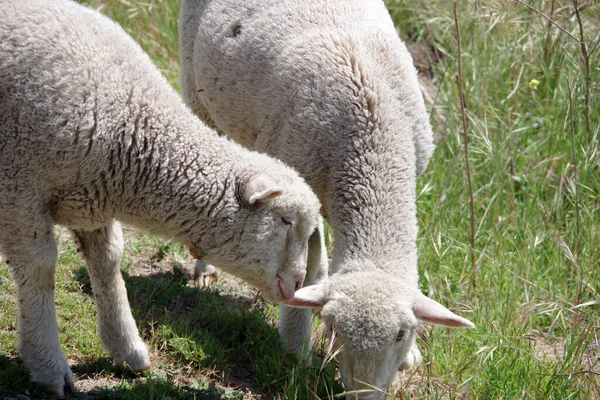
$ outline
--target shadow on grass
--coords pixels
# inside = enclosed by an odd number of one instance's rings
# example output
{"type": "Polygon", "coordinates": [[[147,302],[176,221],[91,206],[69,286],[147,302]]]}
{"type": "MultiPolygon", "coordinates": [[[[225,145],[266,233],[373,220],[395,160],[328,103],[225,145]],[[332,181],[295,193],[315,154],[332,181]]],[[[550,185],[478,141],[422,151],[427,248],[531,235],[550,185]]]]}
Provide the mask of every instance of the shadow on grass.
{"type": "Polygon", "coordinates": [[[13,395],[27,391],[35,395],[45,395],[34,384],[29,381],[28,370],[22,366],[20,359],[15,356],[0,355],[0,398],[13,395]]]}
{"type": "MultiPolygon", "coordinates": [[[[77,376],[80,383],[98,375],[111,375],[111,388],[97,388],[98,384],[94,384],[89,390],[74,393],[68,398],[77,399],[148,399],[152,398],[157,399],[171,398],[178,399],[214,400],[225,398],[231,399],[242,398],[242,393],[236,394],[214,387],[208,387],[204,389],[194,389],[187,387],[180,387],[173,379],[153,377],[150,373],[144,378],[140,379],[135,375],[116,368],[110,359],[102,358],[90,363],[81,363],[72,367],[73,373],[77,376]]],[[[0,399],[55,399],[35,384],[29,381],[28,372],[17,357],[10,357],[0,354],[0,399]]]]}
{"type": "MultiPolygon", "coordinates": [[[[70,366],[77,380],[78,392],[71,398],[86,399],[163,399],[242,399],[247,392],[265,398],[315,399],[315,395],[324,398],[343,390],[334,379],[335,367],[331,363],[322,371],[316,366],[306,366],[293,356],[285,355],[273,319],[264,303],[242,296],[187,286],[188,279],[179,268],[168,272],[161,272],[147,276],[131,276],[124,274],[131,308],[144,340],[159,352],[153,359],[156,371],[142,377],[115,366],[111,358],[103,357],[90,361],[80,360],[70,366]],[[235,389],[222,389],[206,381],[210,380],[235,389]]],[[[36,399],[52,398],[29,380],[28,372],[18,357],[0,355],[0,398],[14,398],[21,393],[36,399]]],[[[83,267],[73,273],[83,293],[93,296],[87,270],[83,267]]]]}
{"type": "Polygon", "coordinates": [[[219,389],[215,387],[209,387],[205,389],[195,389],[188,387],[181,387],[177,382],[170,378],[161,378],[148,374],[143,378],[132,379],[128,374],[122,374],[120,382],[108,388],[100,388],[79,392],[70,397],[89,400],[90,399],[138,399],[142,400],[149,399],[164,399],[166,398],[175,399],[215,400],[224,398],[233,399],[237,398],[242,399],[242,394],[237,396],[223,389],[219,389]]]}
{"type": "MultiPolygon", "coordinates": [[[[321,371],[316,367],[306,367],[293,356],[285,355],[275,326],[267,321],[272,320],[265,305],[242,296],[237,296],[212,290],[203,290],[187,286],[187,277],[180,269],[176,268],[171,271],[144,276],[131,276],[124,274],[131,308],[144,340],[158,349],[161,355],[168,354],[170,359],[174,359],[178,369],[192,376],[206,375],[228,386],[276,397],[292,391],[294,398],[314,398],[313,392],[322,398],[342,391],[341,386],[333,380],[335,370],[333,364],[321,371]]],[[[144,385],[153,384],[152,390],[161,389],[153,397],[191,397],[211,399],[224,398],[235,398],[243,392],[228,392],[215,388],[188,388],[179,386],[169,378],[163,379],[155,376],[144,385]],[[180,392],[168,394],[168,388],[176,389],[180,392]]],[[[101,373],[110,367],[114,377],[121,377],[114,366],[106,364],[111,360],[99,360],[87,365],[74,366],[73,371],[80,377],[101,373]]],[[[92,295],[89,277],[85,268],[81,268],[74,274],[86,294],[92,295]]],[[[118,397],[123,388],[110,389],[118,397]]],[[[128,386],[127,391],[134,389],[128,386]]]]}

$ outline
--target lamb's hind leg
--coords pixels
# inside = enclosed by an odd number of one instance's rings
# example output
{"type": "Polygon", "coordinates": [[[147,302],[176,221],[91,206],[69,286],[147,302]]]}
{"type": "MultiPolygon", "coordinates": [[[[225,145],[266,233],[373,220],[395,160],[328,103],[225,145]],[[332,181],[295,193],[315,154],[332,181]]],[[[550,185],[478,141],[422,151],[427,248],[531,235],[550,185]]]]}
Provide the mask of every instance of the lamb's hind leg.
{"type": "Polygon", "coordinates": [[[49,216],[44,214],[39,215],[34,212],[28,213],[20,218],[18,212],[10,215],[9,219],[4,219],[0,228],[0,247],[11,269],[16,287],[18,302],[18,326],[20,355],[25,365],[29,370],[31,381],[36,382],[53,394],[63,396],[74,391],[72,374],[59,342],[54,299],[55,268],[57,259],[57,247],[55,241],[52,222],[49,216]]]}
{"type": "Polygon", "coordinates": [[[129,305],[125,284],[119,267],[124,247],[124,243],[121,226],[115,221],[111,221],[107,226],[93,231],[74,231],[75,236],[79,243],[87,265],[95,298],[98,318],[99,332],[102,342],[109,350],[118,366],[124,363],[134,371],[146,370],[150,368],[150,360],[146,346],[140,337],[129,305]]]}
{"type": "MultiPolygon", "coordinates": [[[[311,341],[312,309],[304,308],[298,308],[282,305],[280,311],[280,319],[279,332],[281,339],[284,343],[287,350],[297,355],[308,362],[311,358],[311,341]]],[[[328,260],[324,237],[324,228],[322,219],[321,218],[317,229],[311,236],[309,240],[307,266],[307,274],[303,285],[304,287],[320,283],[328,278],[328,260]]]]}

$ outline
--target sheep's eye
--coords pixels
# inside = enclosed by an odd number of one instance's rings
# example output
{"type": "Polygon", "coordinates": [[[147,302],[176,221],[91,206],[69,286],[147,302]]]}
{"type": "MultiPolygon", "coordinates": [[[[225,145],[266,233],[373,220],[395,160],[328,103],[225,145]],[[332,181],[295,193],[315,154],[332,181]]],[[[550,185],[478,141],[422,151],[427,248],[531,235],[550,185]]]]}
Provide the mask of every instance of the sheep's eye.
{"type": "Polygon", "coordinates": [[[405,332],[404,330],[400,330],[397,335],[396,340],[396,342],[400,342],[404,338],[405,332]]]}
{"type": "Polygon", "coordinates": [[[293,224],[294,220],[294,218],[289,216],[282,216],[281,219],[284,224],[292,226],[291,225],[293,224]]]}

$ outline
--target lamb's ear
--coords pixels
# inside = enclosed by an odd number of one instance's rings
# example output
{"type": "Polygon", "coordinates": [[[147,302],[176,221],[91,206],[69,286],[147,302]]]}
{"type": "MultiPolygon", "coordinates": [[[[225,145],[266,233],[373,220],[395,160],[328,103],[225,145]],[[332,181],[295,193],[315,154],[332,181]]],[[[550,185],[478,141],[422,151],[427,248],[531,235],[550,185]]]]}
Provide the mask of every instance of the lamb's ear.
{"type": "Polygon", "coordinates": [[[294,298],[284,303],[289,306],[297,307],[312,308],[322,308],[326,301],[326,284],[318,284],[305,287],[298,290],[294,294],[294,298]]]}
{"type": "Polygon", "coordinates": [[[273,182],[271,178],[264,174],[257,174],[248,180],[242,194],[243,201],[249,204],[253,204],[256,202],[263,202],[276,197],[282,194],[282,188],[273,182]]]}
{"type": "Polygon", "coordinates": [[[453,313],[444,306],[420,293],[419,293],[413,304],[413,312],[418,319],[431,323],[448,327],[463,328],[474,328],[475,326],[472,322],[453,313]]]}

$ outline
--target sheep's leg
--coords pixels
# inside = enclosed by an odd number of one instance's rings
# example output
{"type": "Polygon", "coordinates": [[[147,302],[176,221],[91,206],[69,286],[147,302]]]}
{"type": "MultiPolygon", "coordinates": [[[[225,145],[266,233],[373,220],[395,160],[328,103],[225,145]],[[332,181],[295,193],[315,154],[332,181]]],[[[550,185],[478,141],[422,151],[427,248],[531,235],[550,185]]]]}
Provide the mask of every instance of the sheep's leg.
{"type": "Polygon", "coordinates": [[[218,281],[218,270],[213,265],[207,264],[203,261],[198,258],[195,263],[193,274],[193,279],[198,282],[201,278],[203,283],[202,287],[205,288],[210,286],[218,281]],[[208,284],[206,283],[206,279],[208,279],[208,284]]]}
{"type": "Polygon", "coordinates": [[[124,246],[124,242],[121,228],[117,221],[112,221],[105,227],[92,231],[73,231],[80,244],[87,265],[96,302],[99,332],[102,342],[109,350],[117,365],[127,364],[127,366],[136,371],[146,370],[150,368],[150,362],[148,350],[139,335],[129,304],[125,285],[119,266],[124,246]]]}
{"type": "MultiPolygon", "coordinates": [[[[294,353],[306,361],[310,361],[311,357],[311,325],[312,309],[290,307],[282,305],[280,311],[280,319],[279,332],[281,339],[285,345],[287,350],[294,353]]],[[[322,220],[321,218],[318,227],[309,239],[307,266],[307,273],[303,286],[308,286],[323,282],[328,278],[328,260],[324,237],[324,229],[322,220]]]]}
{"type": "MultiPolygon", "coordinates": [[[[53,225],[49,215],[42,215],[39,219],[34,212],[11,221],[4,218],[0,232],[0,247],[11,269],[16,287],[18,302],[18,326],[20,354],[25,366],[29,369],[31,381],[36,382],[53,394],[63,396],[74,391],[72,374],[64,354],[60,346],[54,299],[55,270],[57,258],[57,248],[54,236],[53,225]]],[[[18,212],[11,216],[18,217],[18,212]]]]}

